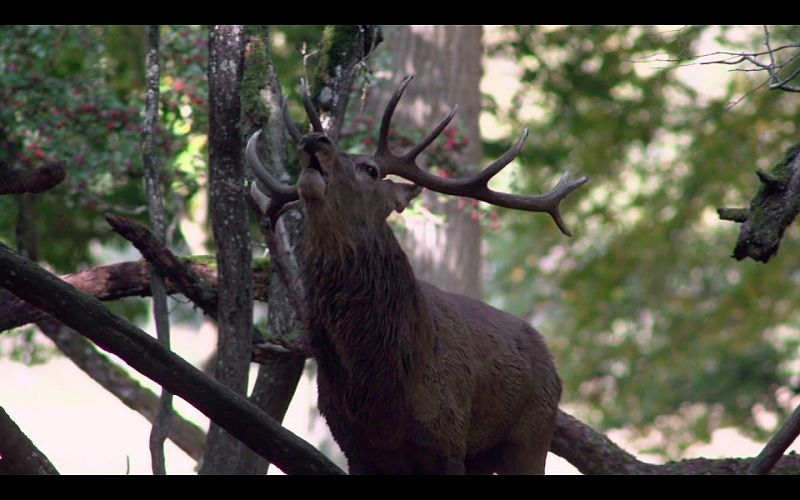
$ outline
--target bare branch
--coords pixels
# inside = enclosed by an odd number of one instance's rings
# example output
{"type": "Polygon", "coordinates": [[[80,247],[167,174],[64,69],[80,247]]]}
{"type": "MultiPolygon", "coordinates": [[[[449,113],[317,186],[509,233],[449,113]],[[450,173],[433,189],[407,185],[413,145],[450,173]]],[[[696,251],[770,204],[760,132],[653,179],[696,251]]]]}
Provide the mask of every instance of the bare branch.
{"type": "Polygon", "coordinates": [[[65,167],[63,162],[57,162],[33,169],[23,169],[11,168],[0,161],[0,195],[7,194],[36,193],[47,191],[60,183],[65,179],[66,175],[65,167]]]}
{"type": "Polygon", "coordinates": [[[798,406],[753,462],[748,470],[749,474],[768,474],[783,455],[786,450],[794,441],[800,433],[800,406],[798,406]]]}

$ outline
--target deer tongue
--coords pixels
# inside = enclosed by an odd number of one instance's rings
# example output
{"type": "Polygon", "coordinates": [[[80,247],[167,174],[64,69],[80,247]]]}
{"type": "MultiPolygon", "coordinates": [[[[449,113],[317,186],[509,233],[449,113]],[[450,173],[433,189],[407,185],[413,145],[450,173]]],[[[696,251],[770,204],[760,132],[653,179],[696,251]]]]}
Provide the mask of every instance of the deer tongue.
{"type": "Polygon", "coordinates": [[[321,200],[325,195],[327,184],[320,169],[310,168],[304,168],[299,177],[297,185],[298,192],[301,198],[307,201],[312,200],[321,200]]]}

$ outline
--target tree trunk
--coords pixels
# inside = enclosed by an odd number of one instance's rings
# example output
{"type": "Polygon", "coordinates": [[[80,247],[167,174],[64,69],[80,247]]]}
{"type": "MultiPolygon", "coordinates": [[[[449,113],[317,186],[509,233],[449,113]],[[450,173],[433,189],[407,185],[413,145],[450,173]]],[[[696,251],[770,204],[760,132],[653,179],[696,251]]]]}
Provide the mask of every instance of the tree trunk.
{"type": "MultiPolygon", "coordinates": [[[[210,115],[209,146],[209,176],[211,215],[219,270],[218,339],[218,352],[215,373],[217,380],[237,393],[244,395],[247,389],[252,333],[253,283],[251,266],[251,243],[244,185],[244,172],[239,125],[241,109],[240,96],[245,39],[243,25],[228,26],[211,26],[209,36],[209,99],[210,115]]],[[[244,445],[212,422],[209,430],[206,452],[199,473],[204,474],[237,474],[244,445]]]]}
{"type": "MultiPolygon", "coordinates": [[[[369,116],[380,117],[383,109],[401,79],[406,75],[415,74],[415,79],[406,91],[395,113],[393,123],[395,127],[421,129],[426,133],[458,103],[459,109],[455,122],[470,141],[460,157],[460,167],[470,166],[473,171],[481,163],[482,155],[479,126],[482,41],[482,26],[465,26],[437,25],[433,26],[397,26],[385,28],[386,49],[391,56],[390,68],[391,74],[390,84],[372,88],[368,104],[369,116]]],[[[438,201],[440,196],[425,190],[421,196],[432,212],[446,216],[447,224],[441,225],[429,220],[422,220],[409,224],[407,234],[401,241],[418,277],[449,291],[479,298],[481,293],[480,224],[458,208],[457,200],[438,201]]]]}
{"type": "MultiPolygon", "coordinates": [[[[281,92],[272,59],[271,40],[269,28],[263,25],[250,28],[242,89],[242,107],[243,149],[248,138],[257,130],[263,130],[269,154],[269,163],[276,171],[276,176],[285,175],[287,162],[286,133],[279,110],[282,102],[281,92]]],[[[305,362],[305,358],[296,356],[268,360],[260,365],[249,399],[277,421],[282,422],[302,374],[305,362]]],[[[269,283],[270,290],[267,329],[273,337],[288,338],[292,331],[303,328],[289,303],[286,288],[274,272],[269,283]]],[[[240,474],[266,475],[270,464],[259,455],[251,451],[245,451],[241,461],[240,474]]],[[[287,214],[284,218],[284,222],[293,215],[287,214]]]]}

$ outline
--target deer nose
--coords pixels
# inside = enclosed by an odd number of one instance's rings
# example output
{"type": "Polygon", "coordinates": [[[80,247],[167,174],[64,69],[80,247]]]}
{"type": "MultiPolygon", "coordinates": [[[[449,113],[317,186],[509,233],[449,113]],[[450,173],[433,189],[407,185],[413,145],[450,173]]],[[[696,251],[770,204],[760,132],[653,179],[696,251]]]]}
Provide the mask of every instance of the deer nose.
{"type": "Polygon", "coordinates": [[[309,133],[303,137],[299,145],[300,149],[311,155],[313,155],[321,151],[330,151],[334,147],[332,142],[326,135],[319,133],[309,133]]]}

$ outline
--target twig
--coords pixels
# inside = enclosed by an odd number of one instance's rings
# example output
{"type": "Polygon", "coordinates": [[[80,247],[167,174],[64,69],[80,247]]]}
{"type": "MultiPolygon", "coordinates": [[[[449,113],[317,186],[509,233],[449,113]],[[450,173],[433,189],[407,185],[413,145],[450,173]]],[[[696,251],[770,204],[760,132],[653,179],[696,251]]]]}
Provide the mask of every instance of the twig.
{"type": "Polygon", "coordinates": [[[147,212],[148,207],[144,205],[140,206],[132,207],[110,204],[89,190],[78,186],[73,186],[72,189],[83,198],[87,199],[91,202],[93,211],[106,212],[110,211],[120,215],[136,216],[141,215],[147,212]]]}

